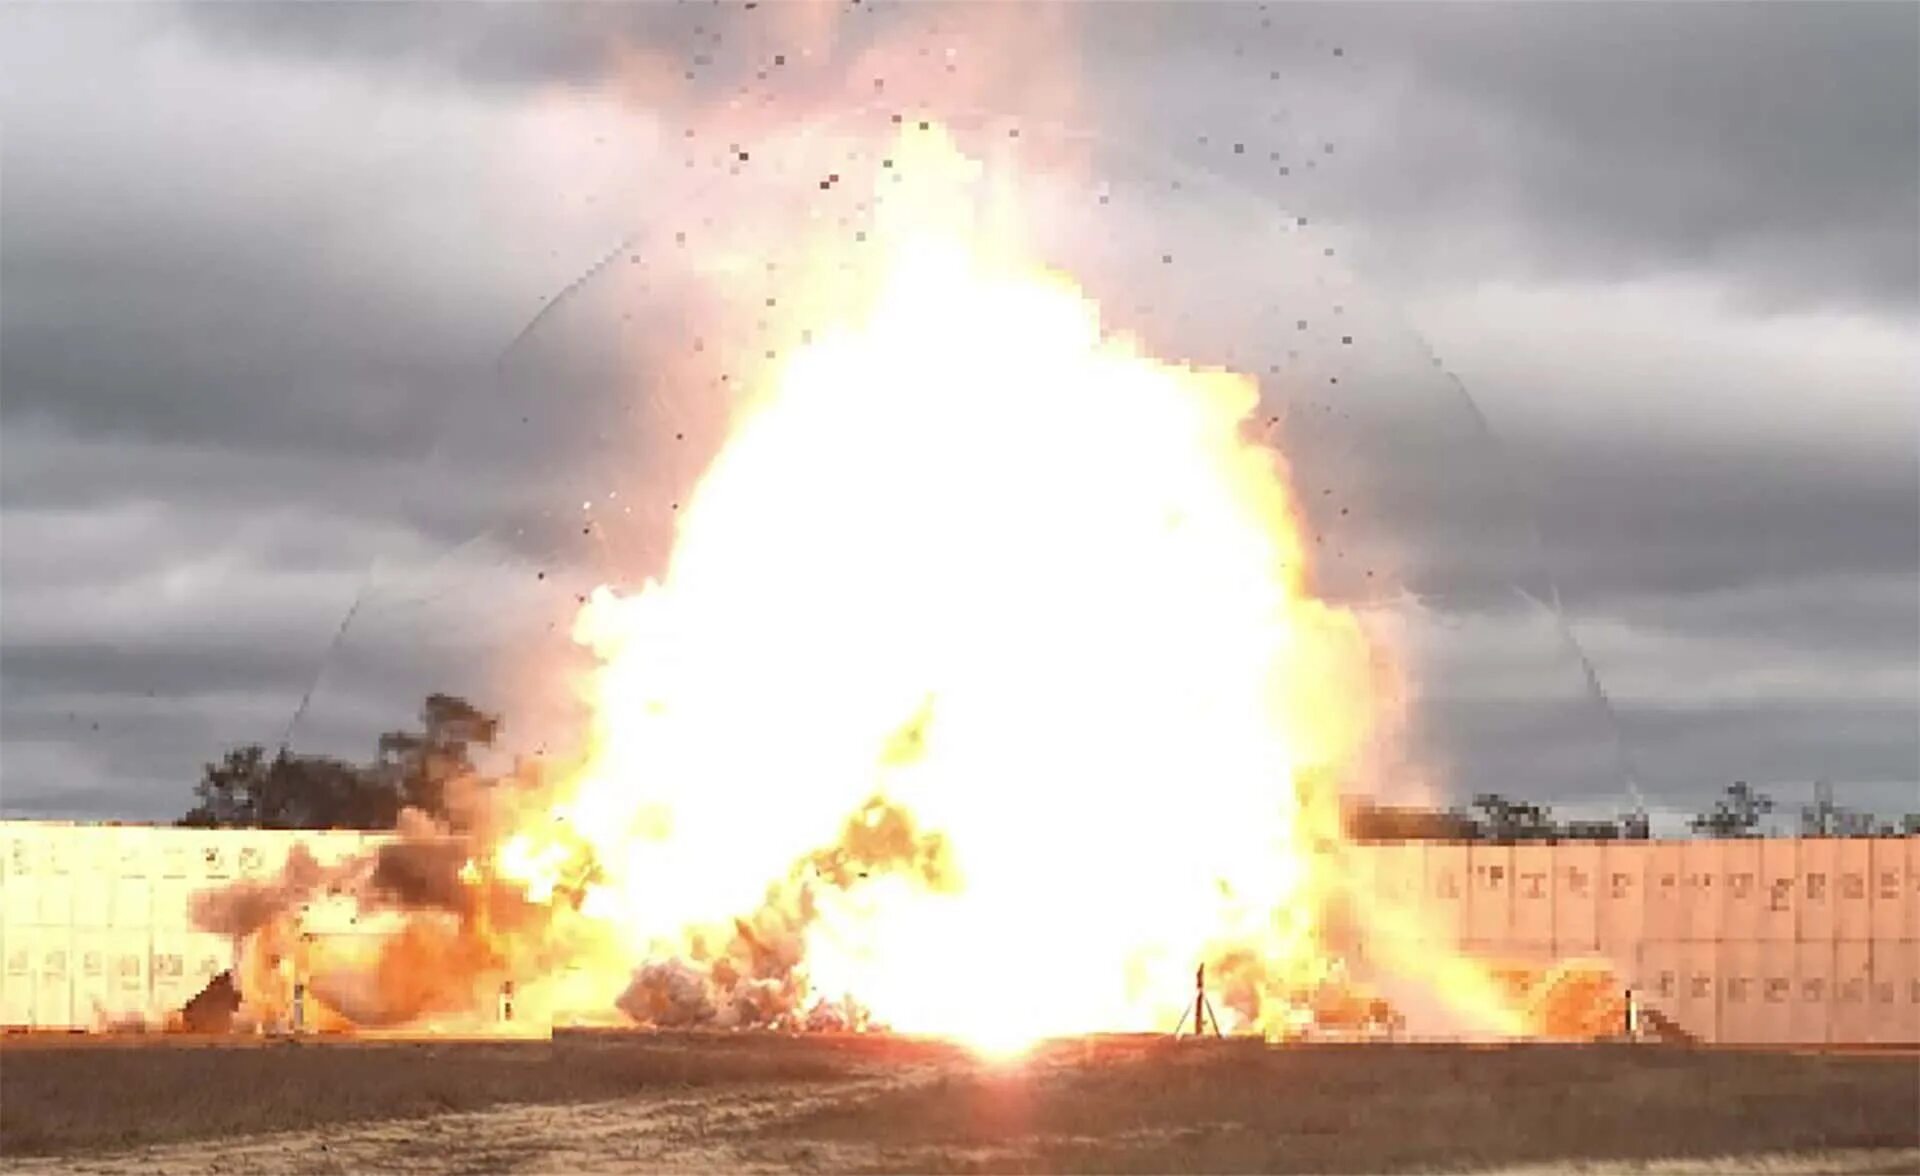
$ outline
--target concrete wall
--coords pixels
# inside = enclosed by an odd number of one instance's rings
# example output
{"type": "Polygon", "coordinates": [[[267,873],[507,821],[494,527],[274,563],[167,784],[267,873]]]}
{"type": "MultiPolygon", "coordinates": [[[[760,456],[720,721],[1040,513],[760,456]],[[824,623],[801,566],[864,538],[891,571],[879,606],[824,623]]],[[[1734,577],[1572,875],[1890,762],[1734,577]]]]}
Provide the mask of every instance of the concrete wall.
{"type": "MultiPolygon", "coordinates": [[[[1897,838],[1657,842],[1502,846],[1411,843],[1357,847],[1356,882],[1405,912],[1433,943],[1497,960],[1605,959],[1654,1006],[1706,1041],[1746,1043],[1920,1043],[1920,837],[1897,838]]],[[[194,891],[277,874],[296,841],[325,861],[364,851],[387,835],[350,832],[300,833],[0,822],[0,1025],[91,1029],[130,1019],[159,1023],[233,960],[229,941],[190,929],[187,906],[194,891]]],[[[322,934],[354,934],[350,909],[321,901],[307,912],[307,926],[322,934]]]]}
{"type": "Polygon", "coordinates": [[[1413,843],[1359,847],[1377,895],[1405,907],[1441,941],[1477,956],[1526,962],[1583,957],[1603,958],[1653,1006],[1705,1041],[1731,1043],[1920,1043],[1920,837],[1864,839],[1777,839],[1500,846],[1413,843]]]}
{"type": "Polygon", "coordinates": [[[247,830],[193,830],[162,827],[73,825],[43,822],[0,822],[0,1026],[99,1029],[123,1022],[160,1023],[233,962],[233,944],[226,937],[193,930],[188,916],[192,894],[248,877],[269,878],[279,873],[293,844],[303,842],[322,861],[357,852],[379,836],[354,832],[291,833],[247,830]]]}

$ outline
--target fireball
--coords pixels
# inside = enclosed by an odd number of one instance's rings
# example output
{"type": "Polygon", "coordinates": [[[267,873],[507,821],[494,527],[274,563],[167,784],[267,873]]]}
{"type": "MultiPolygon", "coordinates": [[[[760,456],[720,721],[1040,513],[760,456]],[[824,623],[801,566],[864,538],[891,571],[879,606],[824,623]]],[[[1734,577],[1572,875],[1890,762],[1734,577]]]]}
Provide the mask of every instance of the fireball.
{"type": "MultiPolygon", "coordinates": [[[[599,590],[579,615],[575,636],[595,652],[593,749],[557,809],[597,866],[583,910],[617,934],[626,963],[678,959],[727,981],[771,956],[811,1002],[846,1002],[895,1030],[946,1035],[1002,1051],[1063,1033],[1169,1029],[1190,1000],[1195,964],[1227,959],[1240,984],[1226,1014],[1258,1029],[1324,974],[1318,917],[1329,881],[1320,848],[1334,832],[1332,780],[1371,734],[1378,658],[1356,618],[1311,597],[1299,516],[1280,454],[1255,439],[1256,381],[1198,360],[1156,356],[1110,327],[1069,277],[1035,265],[980,219],[982,175],[940,128],[920,124],[895,145],[900,177],[877,193],[879,265],[857,310],[812,331],[742,407],[726,441],[683,509],[665,572],[633,593],[599,590]],[[820,854],[867,829],[865,814],[904,814],[898,853],[868,853],[861,868],[822,872],[820,854]]],[[[492,872],[547,896],[563,850],[545,828],[507,839],[492,872]]]]}

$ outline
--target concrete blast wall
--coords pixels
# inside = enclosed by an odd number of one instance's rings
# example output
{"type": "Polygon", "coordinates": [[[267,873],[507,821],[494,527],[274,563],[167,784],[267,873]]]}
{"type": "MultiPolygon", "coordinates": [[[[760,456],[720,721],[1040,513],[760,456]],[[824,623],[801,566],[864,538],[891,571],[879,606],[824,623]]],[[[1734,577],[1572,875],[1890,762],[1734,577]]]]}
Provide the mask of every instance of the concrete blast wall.
{"type": "Polygon", "coordinates": [[[339,860],[382,838],[353,831],[293,832],[0,822],[0,1025],[12,1027],[99,1029],[127,1023],[159,1025],[234,961],[234,944],[226,937],[193,930],[189,916],[191,895],[243,879],[277,877],[294,843],[304,843],[320,861],[339,860]]]}
{"type": "MultiPolygon", "coordinates": [[[[1432,943],[1492,960],[1539,964],[1558,959],[1605,959],[1642,999],[1705,1041],[1736,1043],[1920,1043],[1920,837],[1588,843],[1507,846],[1412,843],[1355,846],[1354,879],[1432,943]]],[[[189,926],[190,895],[243,878],[277,876],[293,844],[302,843],[323,863],[366,851],[387,835],[355,832],[289,832],[0,822],[0,1026],[93,1029],[128,1021],[159,1024],[234,960],[232,943],[189,926]]],[[[305,913],[306,928],[318,934],[354,934],[349,915],[322,901],[305,913]]]]}
{"type": "Polygon", "coordinates": [[[1415,843],[1358,847],[1377,898],[1407,912],[1436,942],[1485,959],[1538,964],[1560,959],[1603,958],[1642,1000],[1706,1042],[1813,1044],[1920,1043],[1920,837],[1865,839],[1763,839],[1498,846],[1415,843]]]}

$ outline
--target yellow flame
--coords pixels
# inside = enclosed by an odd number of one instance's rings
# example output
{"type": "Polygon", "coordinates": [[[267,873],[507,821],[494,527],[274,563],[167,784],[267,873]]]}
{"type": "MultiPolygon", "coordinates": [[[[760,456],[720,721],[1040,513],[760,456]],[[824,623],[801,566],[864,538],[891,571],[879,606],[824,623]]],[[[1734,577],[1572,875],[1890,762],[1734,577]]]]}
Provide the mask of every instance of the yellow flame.
{"type": "Polygon", "coordinates": [[[500,845],[494,867],[495,875],[503,880],[520,884],[529,901],[542,904],[551,901],[571,854],[567,847],[557,842],[537,846],[531,836],[525,832],[514,834],[500,845]]]}
{"type": "MultiPolygon", "coordinates": [[[[1370,728],[1373,652],[1353,616],[1308,597],[1299,524],[1281,459],[1243,431],[1260,395],[1251,377],[1156,359],[1104,328],[1097,307],[1066,278],[1024,264],[982,241],[973,219],[979,170],[937,129],[907,132],[878,205],[885,265],[866,309],[791,353],[741,418],[684,510],[667,573],[634,594],[594,593],[575,631],[599,655],[593,752],[558,813],[602,870],[582,912],[620,928],[630,956],[684,953],[692,935],[754,911],[795,860],[834,841],[847,817],[878,796],[948,840],[955,875],[939,884],[896,871],[813,893],[802,968],[816,996],[853,998],[894,1029],[952,1035],[1004,1053],[1049,1034],[1168,1028],[1191,1000],[1195,963],[1228,955],[1259,984],[1312,983],[1323,974],[1315,926],[1324,873],[1313,844],[1329,833],[1333,798],[1308,781],[1352,758],[1370,728]]],[[[493,871],[545,902],[568,855],[521,832],[500,845],[493,871]]],[[[1265,1029],[1289,1011],[1242,1017],[1265,1029]]]]}

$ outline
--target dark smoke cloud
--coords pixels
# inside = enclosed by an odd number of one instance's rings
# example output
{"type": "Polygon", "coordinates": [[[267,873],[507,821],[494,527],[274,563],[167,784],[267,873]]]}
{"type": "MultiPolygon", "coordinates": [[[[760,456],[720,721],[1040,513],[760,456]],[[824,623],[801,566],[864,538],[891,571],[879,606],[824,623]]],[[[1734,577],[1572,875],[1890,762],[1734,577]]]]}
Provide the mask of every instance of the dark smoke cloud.
{"type": "Polygon", "coordinates": [[[240,938],[250,935],[289,915],[326,888],[329,882],[341,876],[340,871],[322,866],[305,846],[295,843],[278,878],[264,881],[244,880],[227,887],[195,893],[190,904],[190,919],[198,930],[240,938]]]}

